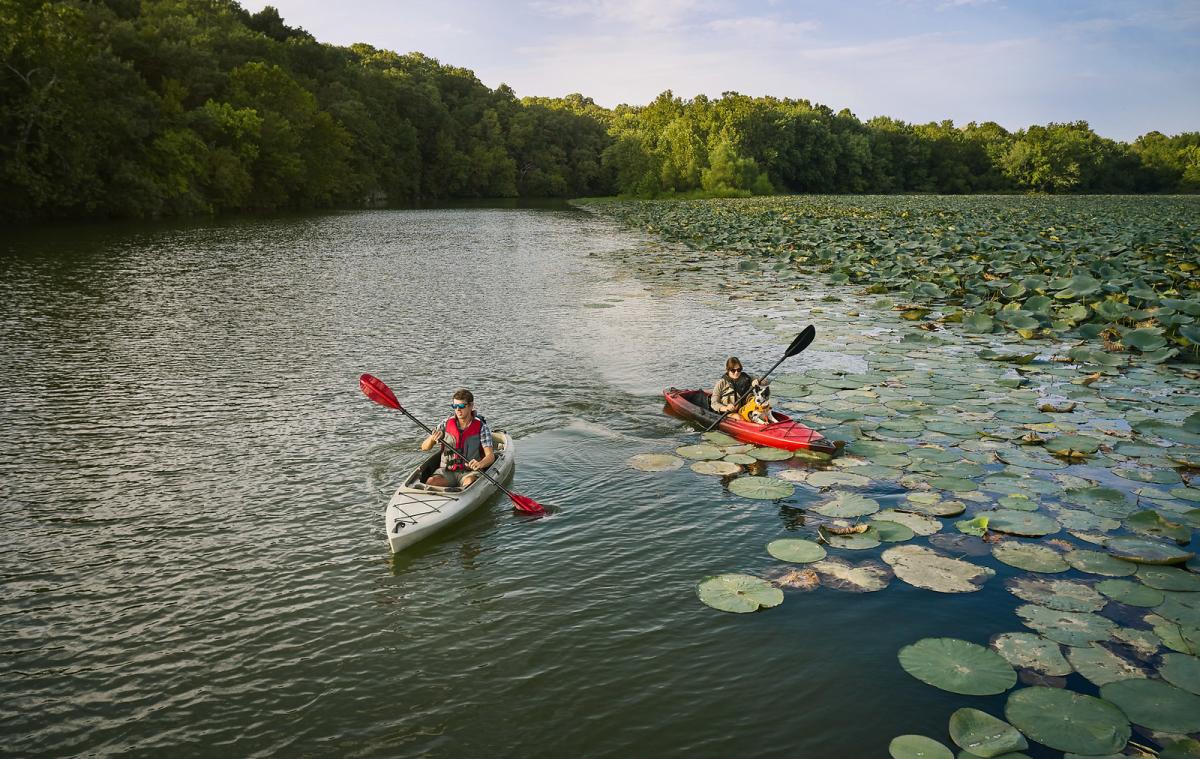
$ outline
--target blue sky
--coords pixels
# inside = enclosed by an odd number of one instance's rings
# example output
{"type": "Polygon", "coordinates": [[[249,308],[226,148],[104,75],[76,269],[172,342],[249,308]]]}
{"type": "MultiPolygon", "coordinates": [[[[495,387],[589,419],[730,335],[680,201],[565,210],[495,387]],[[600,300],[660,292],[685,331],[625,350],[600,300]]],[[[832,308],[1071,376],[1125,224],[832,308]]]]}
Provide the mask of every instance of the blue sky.
{"type": "MultiPolygon", "coordinates": [[[[392,0],[272,0],[289,25],[303,27],[321,41],[345,46],[359,41],[399,52],[419,51],[444,63],[471,69],[490,88],[506,82],[520,96],[583,93],[602,105],[645,104],[667,88],[686,99],[702,93],[715,98],[725,91],[806,99],[838,109],[848,108],[863,120],[880,114],[918,123],[949,118],[958,123],[993,120],[1010,129],[1057,121],[1087,120],[1100,135],[1127,141],[1153,129],[1169,134],[1200,130],[1200,0],[1018,2],[1011,0],[873,0],[833,2],[770,0],[548,0],[411,2],[392,0]]],[[[252,13],[268,3],[243,2],[252,13]]]]}

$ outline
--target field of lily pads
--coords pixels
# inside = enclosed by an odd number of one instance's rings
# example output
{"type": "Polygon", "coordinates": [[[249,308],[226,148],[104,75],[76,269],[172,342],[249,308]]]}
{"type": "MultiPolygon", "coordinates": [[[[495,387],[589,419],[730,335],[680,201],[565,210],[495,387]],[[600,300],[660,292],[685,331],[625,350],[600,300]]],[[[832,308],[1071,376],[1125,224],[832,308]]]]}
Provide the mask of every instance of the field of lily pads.
{"type": "Polygon", "coordinates": [[[628,462],[648,482],[669,488],[672,478],[706,478],[715,497],[748,504],[767,502],[799,513],[788,536],[763,536],[761,555],[774,563],[765,571],[719,570],[695,586],[700,602],[720,611],[743,613],[801,604],[808,592],[877,593],[902,585],[932,594],[999,593],[1019,600],[1014,612],[1000,602],[988,638],[923,637],[900,646],[895,661],[919,686],[964,696],[940,735],[901,735],[879,750],[899,759],[915,757],[1139,756],[1200,757],[1200,579],[1194,531],[1200,527],[1200,377],[1194,316],[1200,316],[1200,201],[1184,198],[942,198],[921,197],[621,203],[597,207],[676,242],[627,253],[627,265],[657,294],[702,293],[780,347],[810,321],[831,361],[811,358],[772,376],[775,407],[846,445],[838,457],[755,448],[717,432],[681,431],[668,448],[638,452],[628,462]]]}
{"type": "Polygon", "coordinates": [[[885,293],[904,299],[895,306],[908,319],[943,324],[958,323],[973,334],[1010,331],[1023,338],[1077,338],[1083,343],[1072,357],[1101,367],[1123,364],[1130,352],[1147,361],[1200,359],[1200,197],[1016,197],[874,196],[870,197],[794,197],[732,200],[610,202],[591,207],[696,250],[739,253],[746,268],[760,266],[823,274],[828,282],[863,285],[866,293],[885,293]]]}

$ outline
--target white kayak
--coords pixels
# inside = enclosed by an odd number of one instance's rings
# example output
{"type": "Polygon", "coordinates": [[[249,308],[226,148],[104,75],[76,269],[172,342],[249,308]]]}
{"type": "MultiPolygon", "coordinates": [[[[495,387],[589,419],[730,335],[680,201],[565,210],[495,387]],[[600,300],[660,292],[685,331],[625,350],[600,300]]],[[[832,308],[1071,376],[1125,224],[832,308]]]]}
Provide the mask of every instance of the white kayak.
{"type": "MultiPolygon", "coordinates": [[[[466,488],[445,488],[426,485],[423,481],[439,466],[440,452],[433,455],[413,471],[392,497],[385,511],[385,527],[391,552],[396,553],[466,516],[500,491],[492,481],[482,475],[466,488]]],[[[493,432],[495,461],[485,472],[502,484],[511,479],[515,467],[515,446],[505,432],[493,432]]]]}

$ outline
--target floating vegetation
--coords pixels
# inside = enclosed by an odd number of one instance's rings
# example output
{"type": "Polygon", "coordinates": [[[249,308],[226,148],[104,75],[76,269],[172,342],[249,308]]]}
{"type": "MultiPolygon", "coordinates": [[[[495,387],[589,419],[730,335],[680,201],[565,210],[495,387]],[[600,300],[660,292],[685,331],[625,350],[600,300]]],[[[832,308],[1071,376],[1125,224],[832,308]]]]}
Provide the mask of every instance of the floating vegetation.
{"type": "Polygon", "coordinates": [[[954,759],[954,753],[942,743],[922,735],[904,735],[895,737],[889,744],[889,753],[892,759],[954,759]]]}
{"type": "Polygon", "coordinates": [[[926,638],[899,649],[898,657],[902,668],[915,678],[940,689],[964,695],[992,695],[1002,693],[1016,684],[1017,676],[1011,665],[997,653],[980,645],[953,638],[926,638]]]}
{"type": "Polygon", "coordinates": [[[628,460],[628,464],[635,469],[646,472],[655,472],[679,469],[684,463],[683,459],[672,455],[647,453],[634,456],[628,460]]]}
{"type": "Polygon", "coordinates": [[[1184,734],[1200,731],[1200,697],[1161,680],[1141,679],[1124,679],[1101,686],[1101,697],[1119,707],[1132,723],[1154,730],[1184,734]]]}
{"type": "Polygon", "coordinates": [[[816,542],[802,539],[789,539],[778,539],[767,544],[767,550],[770,555],[782,561],[797,563],[809,563],[818,561],[826,557],[826,550],[816,542]]]}
{"type": "Polygon", "coordinates": [[[1016,691],[1010,695],[1005,707],[1005,718],[1024,734],[1033,740],[1054,749],[1090,756],[1118,753],[1124,746],[1131,736],[1130,724],[1121,710],[1106,700],[1062,689],[1043,687],[1031,687],[1016,691]]]}
{"type": "Polygon", "coordinates": [[[689,466],[691,470],[699,474],[707,475],[726,476],[735,474],[741,471],[742,467],[737,464],[722,460],[706,460],[697,462],[689,466]]]}
{"type": "Polygon", "coordinates": [[[767,500],[776,500],[789,497],[794,493],[794,486],[781,480],[763,476],[744,476],[731,480],[728,486],[731,492],[744,498],[767,500]]]}
{"type": "MultiPolygon", "coordinates": [[[[730,464],[752,470],[725,485],[737,496],[792,501],[779,510],[789,529],[806,528],[820,558],[792,558],[780,545],[777,558],[809,564],[778,567],[780,587],[883,591],[893,575],[912,586],[944,593],[978,592],[1001,564],[1036,574],[1009,578],[1004,587],[1026,602],[1016,616],[1033,631],[1000,633],[991,645],[1029,687],[1012,695],[1004,716],[1031,740],[1073,755],[1102,756],[1124,750],[1130,723],[1112,703],[1062,689],[1074,672],[1100,688],[1149,681],[1193,696],[1200,643],[1200,566],[1192,536],[1200,524],[1200,398],[1196,392],[1200,307],[1199,224],[1194,204],[1168,218],[1153,206],[1114,219],[1083,208],[1116,208],[1109,200],[907,199],[903,211],[892,199],[777,199],[748,201],[612,205],[609,211],[708,253],[680,256],[678,247],[622,253],[655,292],[717,289],[734,317],[783,346],[808,319],[814,320],[825,350],[860,363],[791,367],[771,384],[777,407],[832,440],[846,441],[840,456],[742,446],[722,433],[694,436],[678,455],[727,466],[692,465],[700,473],[722,474],[730,464]],[[846,560],[852,550],[887,562],[846,560]],[[827,287],[814,287],[810,272],[825,274],[827,287]]],[[[918,735],[893,740],[892,756],[953,756],[944,745],[918,735]]],[[[1146,725],[1162,756],[1171,756],[1171,736],[1146,725]]],[[[1012,625],[1008,603],[999,603],[995,629],[1012,625]]],[[[966,739],[965,759],[991,751],[966,739]]]]}
{"type": "Polygon", "coordinates": [[[1028,743],[1024,736],[1010,724],[980,710],[971,708],[960,708],[951,715],[949,722],[949,732],[953,742],[970,755],[986,759],[1022,750],[1028,748],[1028,743]]]}
{"type": "Polygon", "coordinates": [[[766,581],[753,576],[741,574],[722,574],[707,578],[697,585],[697,592],[701,601],[707,605],[718,610],[736,613],[746,613],[776,606],[783,602],[783,595],[781,591],[766,581]]]}
{"type": "Polygon", "coordinates": [[[887,549],[882,555],[883,560],[890,565],[896,576],[913,586],[944,593],[961,593],[978,591],[985,581],[995,575],[994,570],[947,556],[927,547],[904,545],[887,549]]]}

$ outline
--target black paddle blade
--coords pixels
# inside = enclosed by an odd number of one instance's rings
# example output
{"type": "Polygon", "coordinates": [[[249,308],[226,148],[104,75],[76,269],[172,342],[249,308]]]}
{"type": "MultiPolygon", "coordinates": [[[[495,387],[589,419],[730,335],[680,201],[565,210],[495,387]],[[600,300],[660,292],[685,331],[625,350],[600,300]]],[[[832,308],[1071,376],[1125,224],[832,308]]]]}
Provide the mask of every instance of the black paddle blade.
{"type": "Polygon", "coordinates": [[[785,358],[793,356],[804,350],[812,343],[815,338],[815,330],[814,326],[810,324],[799,333],[789,346],[785,354],[785,358]]]}

